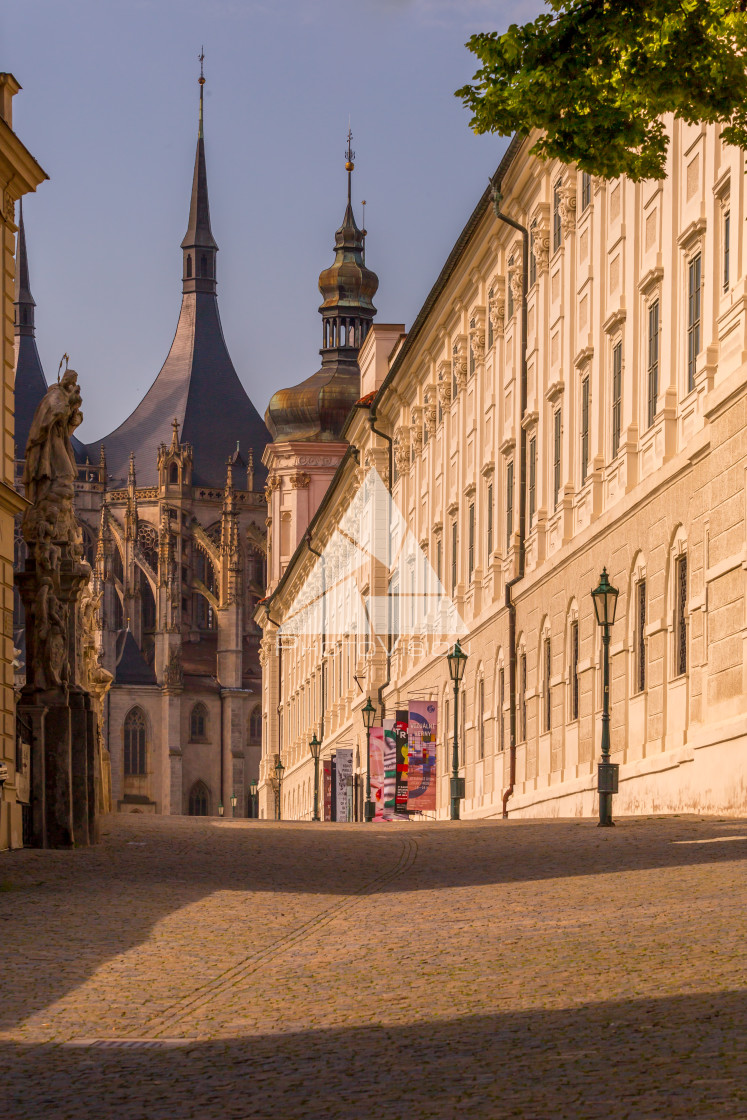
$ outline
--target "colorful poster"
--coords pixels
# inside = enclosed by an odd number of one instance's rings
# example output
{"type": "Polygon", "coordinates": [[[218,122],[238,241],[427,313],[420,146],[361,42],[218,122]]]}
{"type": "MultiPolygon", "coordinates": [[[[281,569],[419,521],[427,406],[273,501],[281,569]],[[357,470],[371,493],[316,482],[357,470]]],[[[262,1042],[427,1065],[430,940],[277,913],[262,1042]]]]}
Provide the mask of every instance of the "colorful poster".
{"type": "Polygon", "coordinates": [[[384,800],[383,819],[390,820],[395,816],[396,806],[395,802],[396,790],[396,760],[397,754],[396,747],[395,720],[391,719],[382,720],[384,739],[384,800]]]}
{"type": "Polygon", "coordinates": [[[396,751],[395,809],[396,816],[407,816],[408,796],[408,710],[397,710],[394,727],[396,751]]]}
{"type": "Polygon", "coordinates": [[[384,820],[384,799],[385,767],[384,763],[385,749],[384,731],[383,727],[372,727],[370,733],[370,779],[371,799],[375,807],[374,820],[384,820]]]}
{"type": "Polygon", "coordinates": [[[412,701],[409,706],[408,735],[409,740],[408,779],[408,810],[413,811],[436,811],[436,743],[438,724],[438,701],[412,701]]]}
{"type": "Polygon", "coordinates": [[[323,805],[322,820],[327,821],[332,821],[332,763],[331,759],[323,759],[323,805]]]}
{"type": "Polygon", "coordinates": [[[349,808],[349,797],[353,768],[353,750],[349,748],[339,748],[336,753],[336,821],[345,823],[349,818],[348,812],[349,808]]]}

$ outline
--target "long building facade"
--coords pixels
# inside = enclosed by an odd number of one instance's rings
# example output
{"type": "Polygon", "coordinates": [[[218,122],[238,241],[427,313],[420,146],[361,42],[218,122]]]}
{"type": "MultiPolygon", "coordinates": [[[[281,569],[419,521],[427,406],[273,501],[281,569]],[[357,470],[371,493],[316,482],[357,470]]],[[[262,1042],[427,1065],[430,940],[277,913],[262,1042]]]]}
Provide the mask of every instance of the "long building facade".
{"type": "Polygon", "coordinates": [[[359,818],[366,767],[366,736],[361,713],[368,697],[387,718],[414,699],[439,701],[437,816],[447,816],[455,701],[445,655],[457,635],[468,657],[457,713],[460,771],[466,790],[462,816],[588,816],[595,813],[602,705],[602,642],[590,595],[605,567],[619,594],[611,644],[611,752],[621,771],[615,812],[744,812],[747,807],[747,618],[747,245],[743,153],[720,142],[717,128],[670,121],[669,171],[662,182],[601,181],[530,154],[532,138],[515,138],[465,227],[410,330],[373,326],[358,355],[361,377],[358,399],[338,434],[337,471],[313,509],[301,508],[283,488],[268,447],[268,488],[277,504],[269,531],[269,554],[279,556],[257,614],[263,629],[261,815],[307,820],[313,813],[314,765],[308,742],[322,738],[322,760],[352,746],[359,818]],[[364,506],[379,483],[389,501],[386,550],[359,538],[353,559],[340,546],[364,506]],[[414,609],[436,587],[436,614],[447,604],[449,625],[433,626],[432,609],[414,609]]]}

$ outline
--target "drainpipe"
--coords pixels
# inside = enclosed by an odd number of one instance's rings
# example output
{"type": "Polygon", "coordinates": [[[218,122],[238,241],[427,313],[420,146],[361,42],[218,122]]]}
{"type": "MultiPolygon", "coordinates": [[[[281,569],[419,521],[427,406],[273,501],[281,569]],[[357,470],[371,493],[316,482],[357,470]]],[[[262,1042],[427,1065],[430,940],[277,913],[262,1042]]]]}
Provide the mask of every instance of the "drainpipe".
{"type": "Polygon", "coordinates": [[[322,643],[321,676],[320,735],[320,740],[324,742],[324,736],[326,705],[326,663],[325,659],[326,645],[326,566],[323,554],[313,548],[311,542],[311,533],[307,531],[305,538],[307,548],[312,554],[321,560],[322,570],[322,643]]]}
{"type": "Polygon", "coordinates": [[[526,451],[526,432],[523,423],[527,406],[527,310],[529,243],[529,232],[527,227],[502,213],[500,209],[502,198],[499,187],[493,186],[493,202],[496,218],[518,231],[522,238],[521,355],[521,405],[519,475],[519,545],[517,574],[505,585],[505,603],[509,613],[509,647],[510,756],[509,771],[509,784],[502,796],[502,818],[508,818],[507,803],[514,791],[516,772],[517,715],[516,709],[517,691],[516,610],[513,594],[513,587],[523,579],[525,566],[526,502],[526,476],[527,472],[526,451]]]}
{"type": "MultiPolygon", "coordinates": [[[[370,428],[372,432],[387,441],[389,449],[388,491],[391,499],[393,479],[393,438],[374,426],[377,419],[375,408],[372,408],[369,419],[370,428]]],[[[385,706],[383,696],[384,691],[389,685],[391,681],[391,653],[390,644],[387,642],[386,661],[386,679],[377,689],[382,722],[385,717],[385,706]]],[[[387,579],[389,575],[391,539],[391,534],[387,539],[387,579]]]]}

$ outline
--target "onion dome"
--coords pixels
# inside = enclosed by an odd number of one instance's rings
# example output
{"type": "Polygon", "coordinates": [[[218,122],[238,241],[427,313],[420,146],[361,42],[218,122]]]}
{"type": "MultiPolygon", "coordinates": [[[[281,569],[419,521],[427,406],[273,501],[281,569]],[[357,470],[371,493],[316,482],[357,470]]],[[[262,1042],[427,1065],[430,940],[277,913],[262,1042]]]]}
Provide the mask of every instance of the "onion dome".
{"type": "Polygon", "coordinates": [[[360,396],[360,372],[357,359],[360,348],[369,330],[376,311],[372,301],[378,287],[378,276],[365,265],[365,230],[359,229],[355,221],[351,199],[352,189],[353,153],[350,146],[352,135],[349,131],[345,165],[348,176],[348,198],[342,225],[335,233],[335,261],[319,275],[319,288],[324,300],[319,309],[323,321],[322,368],[297,386],[277,391],[271,399],[265,417],[266,423],[275,440],[338,440],[348,414],[360,396]]]}

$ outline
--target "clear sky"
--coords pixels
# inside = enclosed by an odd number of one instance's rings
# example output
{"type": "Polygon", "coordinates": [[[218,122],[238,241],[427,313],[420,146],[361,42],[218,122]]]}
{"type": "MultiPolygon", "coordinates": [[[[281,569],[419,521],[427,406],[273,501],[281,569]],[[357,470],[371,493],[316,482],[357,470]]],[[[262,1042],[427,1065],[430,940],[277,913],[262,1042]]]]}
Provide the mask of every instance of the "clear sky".
{"type": "Polygon", "coordinates": [[[298,382],[319,369],[320,330],[318,273],[332,261],[333,233],[342,220],[345,201],[344,149],[350,117],[356,154],[353,198],[360,225],[360,201],[366,198],[367,264],[379,274],[378,321],[411,323],[508,141],[474,135],[454,90],[473,75],[477,61],[463,46],[471,31],[500,29],[536,14],[537,0],[25,0],[4,6],[0,15],[0,70],[11,71],[24,88],[15,98],[14,127],[51,178],[24,205],[39,349],[48,380],[53,379],[64,350],[80,375],[84,397],[83,440],[104,436],[127,416],[156,377],[170,346],[180,306],[181,240],[186,229],[197,126],[199,50],[204,43],[206,79],[205,126],[212,226],[218,245],[219,303],[226,340],[237,371],[261,414],[273,390],[298,382]]]}

